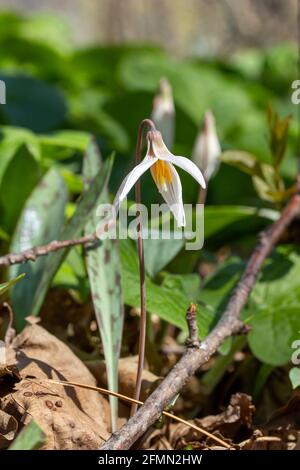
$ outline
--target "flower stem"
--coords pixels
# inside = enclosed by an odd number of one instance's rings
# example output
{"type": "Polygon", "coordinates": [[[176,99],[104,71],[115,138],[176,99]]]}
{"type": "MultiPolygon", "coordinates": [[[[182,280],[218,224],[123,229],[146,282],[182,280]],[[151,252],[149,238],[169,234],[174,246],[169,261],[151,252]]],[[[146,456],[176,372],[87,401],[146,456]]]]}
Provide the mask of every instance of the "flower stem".
{"type": "MultiPolygon", "coordinates": [[[[136,201],[138,217],[141,217],[137,227],[138,237],[137,241],[139,262],[140,282],[140,308],[141,312],[140,323],[139,344],[138,355],[138,364],[134,396],[134,400],[139,400],[142,381],[142,375],[144,367],[146,333],[146,299],[145,276],[144,253],[142,233],[142,222],[140,209],[141,197],[140,180],[138,180],[136,184],[136,201]]],[[[140,163],[143,140],[143,133],[145,128],[148,127],[152,130],[156,130],[154,124],[150,119],[145,119],[140,124],[138,131],[136,150],[135,161],[136,165],[140,163]]],[[[138,406],[138,403],[133,403],[131,409],[130,415],[133,416],[137,410],[138,406]]]]}

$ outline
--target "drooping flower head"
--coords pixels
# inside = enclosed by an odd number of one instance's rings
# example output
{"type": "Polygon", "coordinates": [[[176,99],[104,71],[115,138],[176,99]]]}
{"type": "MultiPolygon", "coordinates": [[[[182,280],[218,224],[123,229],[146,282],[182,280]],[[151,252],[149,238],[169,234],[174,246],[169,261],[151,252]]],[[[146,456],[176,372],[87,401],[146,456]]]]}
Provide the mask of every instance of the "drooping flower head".
{"type": "Polygon", "coordinates": [[[170,149],[173,147],[175,124],[175,107],[173,98],[173,94],[171,85],[166,78],[161,78],[159,84],[159,88],[158,92],[155,96],[153,102],[153,107],[151,117],[156,127],[161,133],[166,144],[170,149]]]}
{"type": "Polygon", "coordinates": [[[199,168],[189,159],[185,157],[173,155],[168,149],[163,140],[160,132],[156,130],[152,130],[147,133],[147,141],[148,145],[146,155],[140,164],[136,165],[132,171],[126,176],[119,189],[115,198],[114,204],[117,210],[118,210],[121,203],[138,180],[149,168],[152,176],[159,191],[168,205],[176,220],[179,227],[185,226],[185,215],[182,196],[182,187],[180,178],[174,166],[176,166],[186,171],[204,188],[206,187],[205,180],[199,168]]]}
{"type": "Polygon", "coordinates": [[[214,116],[212,112],[209,109],[205,114],[203,127],[198,136],[196,141],[193,152],[193,159],[197,166],[200,168],[204,175],[206,182],[208,182],[215,174],[218,170],[220,163],[221,148],[217,134],[214,116]]]}

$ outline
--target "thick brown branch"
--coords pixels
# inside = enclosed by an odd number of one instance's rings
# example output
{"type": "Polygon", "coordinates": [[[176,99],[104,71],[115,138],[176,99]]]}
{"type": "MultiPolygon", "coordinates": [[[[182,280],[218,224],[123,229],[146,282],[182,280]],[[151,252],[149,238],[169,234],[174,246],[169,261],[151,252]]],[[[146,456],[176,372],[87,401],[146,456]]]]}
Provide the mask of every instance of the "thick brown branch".
{"type": "Polygon", "coordinates": [[[240,280],[233,292],[226,309],[217,325],[197,349],[189,343],[183,356],[169,373],[164,380],[149,397],[144,404],[130,420],[107,441],[101,449],[106,450],[129,449],[132,445],[160,416],[162,412],[183,387],[187,381],[201,366],[207,362],[226,338],[236,333],[243,331],[243,325],[240,319],[240,314],[247,301],[250,292],[254,285],[263,263],[270,252],[292,220],[300,214],[300,195],[296,194],[291,199],[276,222],[266,230],[261,233],[258,244],[252,255],[240,280]]]}

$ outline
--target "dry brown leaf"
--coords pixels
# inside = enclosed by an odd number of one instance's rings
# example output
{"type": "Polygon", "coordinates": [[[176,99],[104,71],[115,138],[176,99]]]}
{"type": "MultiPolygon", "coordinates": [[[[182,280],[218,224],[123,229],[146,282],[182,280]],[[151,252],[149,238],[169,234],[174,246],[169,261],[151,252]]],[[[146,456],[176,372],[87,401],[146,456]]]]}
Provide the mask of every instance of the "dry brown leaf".
{"type": "Polygon", "coordinates": [[[16,419],[12,416],[7,413],[3,412],[5,411],[0,410],[0,449],[4,449],[8,447],[14,438],[18,430],[18,423],[16,419]]]}
{"type": "Polygon", "coordinates": [[[9,376],[14,377],[19,380],[20,378],[19,371],[18,373],[17,363],[16,359],[15,352],[11,347],[7,346],[4,345],[5,350],[4,354],[5,360],[4,362],[0,361],[0,380],[2,377],[9,376]]]}
{"type": "Polygon", "coordinates": [[[291,428],[296,429],[300,429],[300,394],[295,393],[289,401],[285,405],[274,412],[271,416],[267,422],[262,428],[266,431],[280,427],[285,427],[289,426],[291,428]]]}
{"type": "Polygon", "coordinates": [[[206,429],[211,432],[218,430],[223,436],[233,439],[241,428],[251,428],[252,420],[255,408],[249,395],[242,393],[237,393],[232,395],[228,406],[225,411],[217,415],[208,416],[202,419],[196,419],[195,424],[206,429]]]}
{"type": "MultiPolygon", "coordinates": [[[[191,420],[190,422],[212,433],[232,446],[232,440],[241,429],[245,428],[248,430],[251,426],[253,413],[255,409],[249,395],[238,393],[232,396],[229,404],[225,411],[217,415],[213,415],[200,419],[191,420]]],[[[162,429],[154,431],[143,444],[143,448],[154,450],[160,449],[160,440],[164,437],[173,449],[183,449],[190,444],[195,449],[207,449],[216,445],[213,441],[205,436],[200,432],[182,423],[178,424],[174,423],[167,423],[162,429]]]]}
{"type": "MultiPolygon", "coordinates": [[[[118,368],[119,376],[119,393],[132,397],[134,392],[137,370],[138,356],[128,356],[120,359],[118,368]]],[[[157,386],[160,381],[159,377],[144,368],[142,379],[141,395],[140,400],[143,401],[147,398],[152,390],[157,386]]],[[[107,387],[107,378],[105,364],[103,361],[88,361],[86,365],[98,381],[99,386],[107,387]]]]}
{"type": "Polygon", "coordinates": [[[53,379],[80,382],[94,386],[96,381],[84,365],[72,352],[67,346],[36,323],[28,326],[13,340],[12,347],[16,350],[17,364],[22,380],[0,401],[0,408],[11,415],[16,417],[25,425],[33,418],[46,434],[47,440],[44,449],[97,449],[109,435],[108,430],[108,405],[106,400],[100,395],[85,389],[72,389],[58,385],[44,383],[45,379],[53,379]]]}

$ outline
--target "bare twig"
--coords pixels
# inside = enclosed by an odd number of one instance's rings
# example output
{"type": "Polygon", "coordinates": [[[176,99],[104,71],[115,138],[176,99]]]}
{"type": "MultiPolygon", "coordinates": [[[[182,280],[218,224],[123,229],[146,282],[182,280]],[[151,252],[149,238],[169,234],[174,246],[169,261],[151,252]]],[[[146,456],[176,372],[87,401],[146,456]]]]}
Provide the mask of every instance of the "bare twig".
{"type": "Polygon", "coordinates": [[[31,248],[19,253],[10,253],[6,255],[0,257],[0,266],[8,266],[16,264],[20,264],[24,263],[28,261],[36,261],[37,258],[41,256],[45,256],[53,252],[55,252],[61,249],[68,248],[79,245],[92,245],[97,242],[98,242],[101,235],[115,224],[115,219],[110,220],[106,221],[98,228],[96,232],[80,237],[76,239],[60,240],[54,240],[45,245],[35,247],[31,248]]]}
{"type": "Polygon", "coordinates": [[[28,261],[35,261],[38,257],[47,255],[58,250],[71,247],[78,245],[92,243],[97,240],[97,233],[94,233],[81,237],[77,239],[57,241],[57,240],[52,241],[48,244],[32,248],[19,253],[11,253],[0,257],[0,266],[7,266],[24,263],[28,261]]]}
{"type": "MultiPolygon", "coordinates": [[[[62,381],[47,379],[47,383],[51,383],[58,384],[65,386],[74,387],[78,387],[98,392],[108,396],[114,396],[118,398],[123,401],[130,403],[135,403],[139,405],[143,405],[143,402],[139,400],[136,400],[125,395],[102,388],[75,382],[66,381],[62,381]]],[[[163,410],[162,414],[167,417],[184,424],[193,429],[205,435],[216,442],[227,448],[232,448],[229,444],[224,441],[213,434],[198,426],[177,416],[163,410]]]]}
{"type": "Polygon", "coordinates": [[[198,330],[197,323],[197,319],[196,315],[197,311],[197,307],[195,304],[191,303],[191,304],[188,310],[187,309],[186,318],[187,322],[189,331],[189,336],[187,341],[187,345],[190,347],[198,347],[200,346],[198,330]]]}
{"type": "Polygon", "coordinates": [[[198,348],[192,347],[188,344],[184,354],[163,381],[149,397],[133,417],[104,444],[101,449],[106,450],[129,449],[136,440],[158,419],[165,408],[169,404],[199,367],[206,363],[226,338],[243,330],[243,325],[239,317],[242,310],[246,303],[264,261],[293,219],[300,215],[300,193],[293,196],[283,211],[279,219],[267,229],[261,233],[257,246],[249,260],[245,270],[231,297],[223,315],[215,327],[198,348]]]}
{"type": "MultiPolygon", "coordinates": [[[[145,276],[144,254],[142,230],[142,222],[140,221],[137,227],[137,232],[138,236],[137,240],[139,264],[140,280],[140,303],[141,309],[139,338],[138,361],[137,374],[134,395],[134,400],[139,400],[142,381],[142,375],[144,367],[145,348],[146,336],[146,299],[145,276]]],[[[150,119],[146,119],[141,122],[138,131],[136,150],[135,163],[137,166],[141,160],[141,155],[143,140],[143,133],[145,128],[156,129],[153,123],[150,119]]],[[[136,185],[136,202],[139,217],[141,215],[140,210],[141,197],[140,180],[137,180],[136,185]]],[[[133,416],[138,408],[138,404],[134,401],[131,408],[131,416],[133,416]]]]}
{"type": "Polygon", "coordinates": [[[13,327],[14,317],[14,313],[12,308],[9,303],[5,302],[4,301],[3,306],[8,310],[9,316],[9,320],[7,328],[5,335],[4,340],[6,346],[9,346],[15,336],[16,332],[14,328],[13,327]]]}

